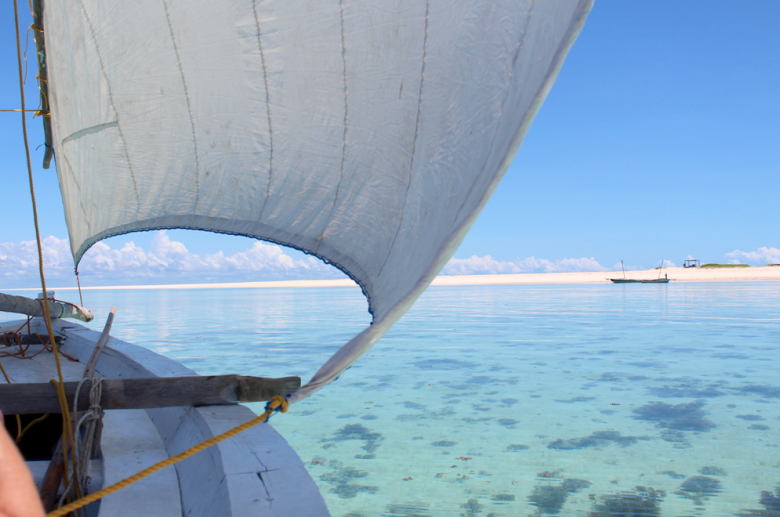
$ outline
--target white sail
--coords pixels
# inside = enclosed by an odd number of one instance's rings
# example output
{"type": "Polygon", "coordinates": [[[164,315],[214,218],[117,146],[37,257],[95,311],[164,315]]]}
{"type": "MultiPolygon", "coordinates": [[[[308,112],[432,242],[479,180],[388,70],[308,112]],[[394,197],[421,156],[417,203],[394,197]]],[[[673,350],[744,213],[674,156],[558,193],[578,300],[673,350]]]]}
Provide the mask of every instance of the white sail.
{"type": "Polygon", "coordinates": [[[401,317],[450,258],[502,177],[590,10],[591,0],[462,1],[314,0],[227,1],[207,0],[47,0],[45,10],[47,57],[55,157],[75,261],[99,239],[133,231],[166,228],[200,229],[254,237],[301,249],[339,267],[362,286],[375,319],[373,325],[348,343],[293,399],[300,399],[336,377],[401,317]]]}

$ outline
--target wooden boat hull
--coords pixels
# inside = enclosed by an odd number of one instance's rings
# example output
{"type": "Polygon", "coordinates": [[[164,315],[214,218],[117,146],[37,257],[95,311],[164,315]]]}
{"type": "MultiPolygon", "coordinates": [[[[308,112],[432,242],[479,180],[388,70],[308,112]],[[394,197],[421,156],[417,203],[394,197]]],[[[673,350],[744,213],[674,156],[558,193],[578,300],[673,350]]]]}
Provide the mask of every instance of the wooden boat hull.
{"type": "MultiPolygon", "coordinates": [[[[260,424],[230,439],[150,476],[91,505],[88,514],[92,516],[232,516],[329,516],[327,506],[300,458],[281,436],[269,424],[260,424]]],[[[103,460],[92,460],[90,492],[112,484],[149,466],[253,418],[255,413],[240,405],[185,407],[106,411],[101,443],[103,460]]],[[[107,378],[126,378],[192,376],[197,374],[175,361],[130,343],[111,338],[97,365],[97,373],[107,378]]],[[[55,334],[63,337],[62,350],[79,362],[61,361],[66,380],[79,380],[100,334],[70,321],[53,320],[55,334]]],[[[2,358],[3,363],[13,382],[46,382],[57,375],[52,354],[45,352],[32,359],[2,358]]],[[[48,461],[27,462],[36,478],[41,477],[48,461]]],[[[33,320],[31,331],[46,334],[41,321],[33,320]]]]}
{"type": "Polygon", "coordinates": [[[608,279],[612,282],[617,284],[630,283],[641,283],[646,284],[650,283],[655,284],[662,284],[669,283],[669,279],[652,279],[648,280],[630,279],[608,279]]]}

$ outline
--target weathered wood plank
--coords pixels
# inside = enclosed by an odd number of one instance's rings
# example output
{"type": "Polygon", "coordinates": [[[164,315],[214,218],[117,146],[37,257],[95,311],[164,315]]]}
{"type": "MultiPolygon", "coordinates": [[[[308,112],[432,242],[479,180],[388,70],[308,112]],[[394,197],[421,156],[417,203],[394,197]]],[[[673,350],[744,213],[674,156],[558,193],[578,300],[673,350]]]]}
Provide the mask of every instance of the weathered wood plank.
{"type": "Polygon", "coordinates": [[[106,323],[99,339],[89,360],[86,365],[83,377],[86,378],[90,378],[94,377],[95,370],[100,356],[107,343],[110,336],[110,332],[116,312],[116,307],[111,307],[106,323]]]}
{"type": "MultiPolygon", "coordinates": [[[[287,377],[275,379],[234,375],[219,376],[204,376],[157,378],[110,379],[104,380],[101,406],[105,409],[140,409],[165,407],[219,405],[270,400],[273,396],[290,394],[301,385],[300,377],[287,377]]],[[[61,413],[55,388],[50,382],[29,384],[0,384],[0,409],[6,414],[61,413]]],[[[81,411],[88,409],[90,382],[82,384],[77,409],[81,411]]],[[[65,389],[70,408],[72,405],[78,382],[65,382],[65,389]]]]}

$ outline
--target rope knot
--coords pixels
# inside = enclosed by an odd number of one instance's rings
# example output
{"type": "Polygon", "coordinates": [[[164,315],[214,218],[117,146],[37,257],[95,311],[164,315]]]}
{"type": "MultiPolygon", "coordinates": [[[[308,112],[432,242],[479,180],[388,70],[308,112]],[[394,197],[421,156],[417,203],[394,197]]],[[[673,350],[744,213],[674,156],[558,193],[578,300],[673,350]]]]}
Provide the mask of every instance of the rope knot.
{"type": "Polygon", "coordinates": [[[276,395],[266,404],[265,413],[269,416],[263,421],[267,423],[273,413],[281,411],[282,413],[286,413],[288,409],[289,405],[288,400],[284,397],[276,395]]]}
{"type": "Polygon", "coordinates": [[[278,395],[276,395],[268,402],[266,406],[266,410],[270,409],[275,412],[280,410],[283,414],[287,412],[289,404],[286,398],[278,395]]]}

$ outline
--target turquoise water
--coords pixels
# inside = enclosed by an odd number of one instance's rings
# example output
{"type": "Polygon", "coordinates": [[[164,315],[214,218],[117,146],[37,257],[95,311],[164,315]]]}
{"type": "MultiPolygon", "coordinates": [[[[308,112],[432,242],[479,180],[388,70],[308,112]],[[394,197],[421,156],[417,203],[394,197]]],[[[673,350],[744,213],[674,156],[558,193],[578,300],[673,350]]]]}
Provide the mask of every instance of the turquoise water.
{"type": "MultiPolygon", "coordinates": [[[[577,515],[600,516],[780,515],[780,368],[780,286],[775,283],[674,283],[667,285],[508,286],[433,287],[371,352],[335,383],[272,420],[308,466],[334,516],[422,516],[577,515]]],[[[265,376],[300,375],[305,382],[334,351],[369,322],[365,301],[357,288],[85,292],[85,304],[97,311],[100,328],[110,305],[118,306],[114,335],[173,357],[202,374],[238,373],[265,376]]]]}

